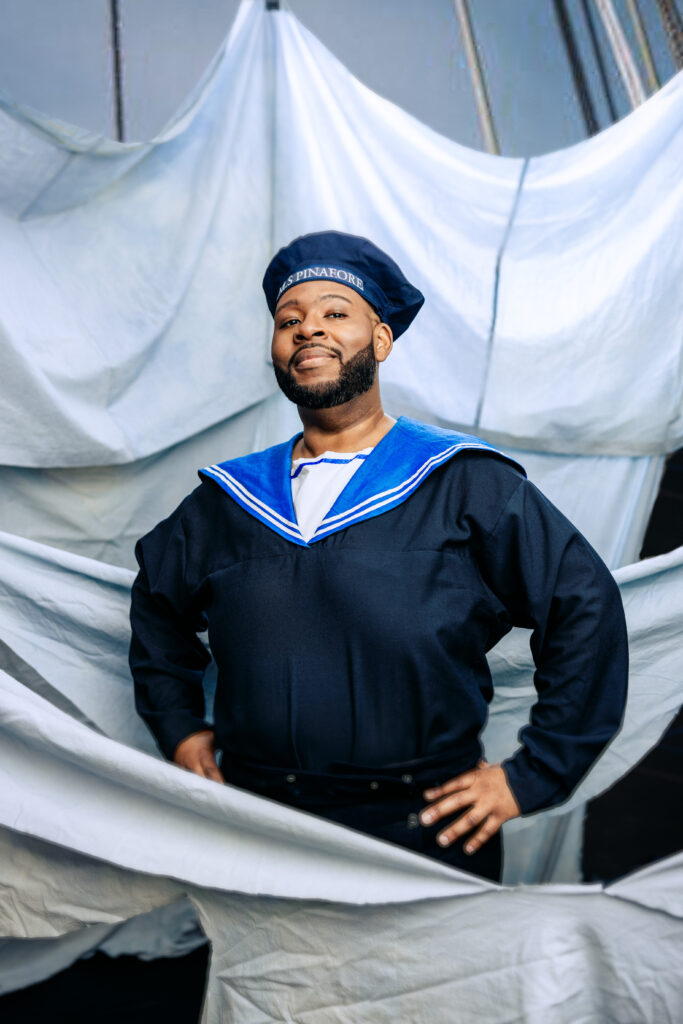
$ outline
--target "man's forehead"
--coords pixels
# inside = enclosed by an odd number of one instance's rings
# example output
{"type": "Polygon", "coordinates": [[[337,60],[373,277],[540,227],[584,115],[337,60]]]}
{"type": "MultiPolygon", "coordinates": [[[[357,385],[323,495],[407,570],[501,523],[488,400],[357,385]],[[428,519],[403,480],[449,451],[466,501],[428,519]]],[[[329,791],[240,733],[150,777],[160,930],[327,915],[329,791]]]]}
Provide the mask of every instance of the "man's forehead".
{"type": "Polygon", "coordinates": [[[288,306],[298,306],[304,304],[314,304],[331,299],[340,300],[352,305],[370,305],[358,293],[344,285],[334,283],[331,291],[329,281],[309,281],[294,286],[287,290],[276,307],[276,312],[288,306]]]}

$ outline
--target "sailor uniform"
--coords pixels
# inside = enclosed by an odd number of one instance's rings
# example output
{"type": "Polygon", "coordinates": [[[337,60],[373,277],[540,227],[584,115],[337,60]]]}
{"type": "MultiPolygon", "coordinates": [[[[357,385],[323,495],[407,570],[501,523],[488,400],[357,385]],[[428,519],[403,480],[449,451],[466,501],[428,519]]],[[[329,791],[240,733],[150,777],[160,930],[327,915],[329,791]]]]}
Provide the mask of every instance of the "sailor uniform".
{"type": "MultiPolygon", "coordinates": [[[[294,439],[264,451],[201,470],[201,485],[172,514],[138,543],[139,574],[133,588],[131,661],[138,708],[169,759],[182,738],[207,727],[201,679],[209,658],[196,633],[206,628],[218,672],[213,725],[226,779],[259,791],[258,777],[271,779],[270,795],[292,792],[291,802],[331,817],[360,799],[323,795],[326,783],[379,793],[381,786],[411,786],[444,780],[477,764],[492,685],[485,655],[514,625],[530,628],[538,700],[515,753],[503,765],[523,814],[564,801],[618,729],[624,705],[627,674],[627,644],[621,598],[612,576],[585,539],[525,477],[522,469],[482,441],[401,418],[362,462],[308,542],[301,533],[293,507],[290,480],[294,439]]],[[[422,804],[415,790],[413,816],[422,804]]]]}

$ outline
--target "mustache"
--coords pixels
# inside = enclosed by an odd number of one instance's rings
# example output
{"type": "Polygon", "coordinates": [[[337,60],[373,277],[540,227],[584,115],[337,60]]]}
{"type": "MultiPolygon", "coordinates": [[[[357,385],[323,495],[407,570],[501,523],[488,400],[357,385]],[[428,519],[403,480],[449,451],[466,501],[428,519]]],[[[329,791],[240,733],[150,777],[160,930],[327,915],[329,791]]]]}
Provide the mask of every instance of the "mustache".
{"type": "Polygon", "coordinates": [[[330,353],[341,361],[340,353],[332,347],[319,343],[314,343],[312,342],[301,345],[294,354],[293,354],[288,363],[288,370],[291,370],[299,354],[303,351],[314,348],[320,348],[330,353]]]}

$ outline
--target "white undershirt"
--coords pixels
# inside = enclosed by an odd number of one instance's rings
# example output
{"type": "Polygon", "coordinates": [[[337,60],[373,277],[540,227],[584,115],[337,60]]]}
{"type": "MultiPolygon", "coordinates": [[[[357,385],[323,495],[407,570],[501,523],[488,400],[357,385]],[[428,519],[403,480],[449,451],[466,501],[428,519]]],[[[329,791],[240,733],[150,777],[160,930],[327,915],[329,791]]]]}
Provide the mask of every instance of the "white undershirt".
{"type": "Polygon", "coordinates": [[[327,451],[317,457],[293,459],[291,474],[291,485],[293,502],[299,528],[305,540],[309,541],[340,494],[369,453],[373,450],[372,446],[357,452],[340,453],[327,451]]]}

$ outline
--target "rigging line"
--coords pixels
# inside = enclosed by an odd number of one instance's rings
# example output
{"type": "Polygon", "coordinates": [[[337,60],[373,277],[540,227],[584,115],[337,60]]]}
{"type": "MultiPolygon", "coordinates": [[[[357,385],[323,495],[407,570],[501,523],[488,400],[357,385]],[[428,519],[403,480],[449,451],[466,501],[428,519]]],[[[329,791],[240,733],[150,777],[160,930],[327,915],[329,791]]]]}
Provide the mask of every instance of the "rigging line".
{"type": "Polygon", "coordinates": [[[497,323],[500,276],[502,259],[505,252],[520,202],[523,186],[531,159],[527,156],[524,160],[517,185],[515,195],[502,239],[497,254],[494,275],[491,322],[487,342],[486,363],[474,423],[475,430],[479,428],[484,403],[489,379],[494,339],[497,323]]]}
{"type": "Polygon", "coordinates": [[[587,134],[590,136],[596,134],[600,129],[589,87],[587,78],[570,19],[565,4],[565,0],[553,0],[553,5],[570,67],[573,82],[578,98],[587,134]]]}
{"type": "Polygon", "coordinates": [[[683,21],[674,0],[656,0],[660,16],[667,39],[668,44],[677,70],[683,69],[683,21]]]}
{"type": "Polygon", "coordinates": [[[615,123],[618,118],[617,110],[599,40],[593,13],[588,0],[581,0],[582,9],[587,26],[593,54],[597,67],[609,112],[611,123],[615,123]]]}
{"type": "MultiPolygon", "coordinates": [[[[270,259],[275,249],[277,210],[276,212],[277,182],[277,172],[276,167],[278,144],[278,43],[276,18],[266,18],[268,57],[268,66],[267,73],[270,92],[270,124],[269,128],[270,158],[269,192],[270,198],[269,238],[268,259],[270,259]]],[[[266,331],[265,358],[266,364],[272,368],[271,340],[266,331]]],[[[265,12],[280,12],[280,0],[265,0],[265,12]]]]}
{"type": "Polygon", "coordinates": [[[640,53],[646,73],[649,87],[651,93],[657,91],[660,86],[652,51],[643,19],[639,9],[637,0],[626,0],[627,7],[640,53]]]}
{"type": "Polygon", "coordinates": [[[639,72],[612,1],[613,0],[595,0],[600,15],[611,47],[614,58],[631,105],[632,109],[644,102],[647,97],[639,72]]]}
{"type": "Polygon", "coordinates": [[[109,8],[110,12],[111,43],[113,67],[114,97],[116,131],[118,141],[124,141],[125,136],[124,129],[123,88],[123,66],[121,50],[121,17],[119,0],[110,0],[109,8]]]}
{"type": "Polygon", "coordinates": [[[467,59],[471,74],[474,95],[480,124],[484,137],[485,145],[488,152],[495,155],[500,155],[500,149],[495,128],[483,70],[477,47],[467,0],[453,0],[454,7],[464,44],[467,59]]]}

